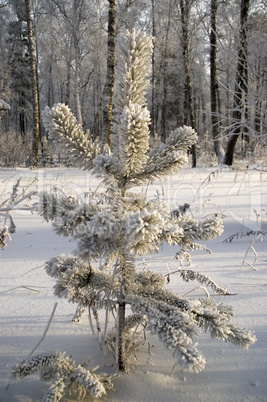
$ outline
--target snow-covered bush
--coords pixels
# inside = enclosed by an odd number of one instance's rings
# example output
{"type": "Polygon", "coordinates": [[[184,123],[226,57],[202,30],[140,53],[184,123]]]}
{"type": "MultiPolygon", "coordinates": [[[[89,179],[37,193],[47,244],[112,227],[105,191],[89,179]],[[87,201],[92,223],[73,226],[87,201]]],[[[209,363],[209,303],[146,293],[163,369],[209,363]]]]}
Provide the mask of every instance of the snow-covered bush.
{"type": "MultiPolygon", "coordinates": [[[[76,256],[59,255],[46,263],[46,272],[56,280],[54,291],[56,295],[77,304],[76,319],[85,309],[89,309],[89,316],[95,317],[98,332],[100,332],[98,310],[103,309],[115,318],[115,329],[108,330],[108,319],[105,324],[102,341],[113,352],[119,370],[126,372],[130,351],[142,342],[140,337],[144,330],[157,334],[167,349],[171,349],[181,367],[189,371],[199,372],[205,367],[205,358],[197,348],[195,340],[200,334],[200,328],[210,332],[211,337],[231,342],[245,348],[255,341],[254,335],[232,323],[232,308],[216,302],[210,298],[190,299],[176,295],[165,288],[166,277],[151,270],[137,270],[136,257],[157,251],[163,243],[179,246],[183,253],[198,247],[197,241],[215,238],[223,232],[222,220],[216,216],[197,221],[190,216],[182,213],[170,213],[167,204],[158,197],[149,200],[144,192],[140,192],[137,187],[175,172],[187,162],[187,151],[198,139],[193,129],[185,126],[172,131],[165,143],[159,143],[149,150],[149,117],[145,97],[147,87],[152,44],[151,38],[138,31],[127,32],[119,43],[118,76],[115,99],[115,117],[110,149],[101,150],[99,143],[86,136],[67,105],[59,104],[44,110],[43,120],[51,139],[66,149],[78,167],[89,171],[103,180],[105,191],[88,192],[85,197],[71,197],[49,193],[42,193],[40,204],[41,215],[52,222],[57,235],[72,236],[77,242],[76,256]]],[[[208,278],[191,270],[180,274],[186,280],[198,280],[221,294],[228,294],[208,278]]],[[[14,377],[20,376],[22,366],[27,375],[27,360],[14,370],[14,377]]],[[[51,355],[49,362],[58,361],[58,355],[51,355]]],[[[57,381],[63,381],[53,368],[57,381]]],[[[58,390],[58,401],[64,391],[58,390]]],[[[70,372],[74,371],[72,362],[70,372]]]]}
{"type": "Polygon", "coordinates": [[[0,166],[9,167],[16,167],[20,165],[25,165],[30,156],[31,152],[31,137],[28,133],[24,138],[19,134],[13,131],[10,131],[5,133],[1,133],[0,138],[0,166]]]}

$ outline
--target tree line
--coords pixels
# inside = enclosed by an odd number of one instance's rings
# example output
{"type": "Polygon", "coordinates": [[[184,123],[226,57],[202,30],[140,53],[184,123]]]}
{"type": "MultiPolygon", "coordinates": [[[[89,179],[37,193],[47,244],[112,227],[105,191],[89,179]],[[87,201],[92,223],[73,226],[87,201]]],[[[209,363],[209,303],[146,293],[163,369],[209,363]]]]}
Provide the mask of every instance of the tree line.
{"type": "Polygon", "coordinates": [[[233,163],[234,155],[247,156],[253,154],[255,150],[266,146],[266,127],[267,51],[266,47],[267,29],[267,9],[265,1],[253,0],[96,0],[0,0],[0,98],[11,106],[6,114],[1,113],[1,137],[10,132],[20,141],[27,144],[30,163],[36,165],[44,153],[46,134],[41,122],[40,113],[46,105],[51,106],[58,101],[70,106],[83,128],[88,130],[93,138],[99,137],[103,143],[108,144],[112,129],[112,101],[114,86],[114,68],[116,64],[116,40],[121,33],[134,27],[152,35],[154,39],[150,85],[147,101],[151,116],[151,135],[155,141],[165,142],[170,132],[178,126],[191,125],[199,134],[198,144],[192,147],[192,165],[196,167],[198,158],[203,153],[210,154],[210,158],[229,165],[233,163]]]}

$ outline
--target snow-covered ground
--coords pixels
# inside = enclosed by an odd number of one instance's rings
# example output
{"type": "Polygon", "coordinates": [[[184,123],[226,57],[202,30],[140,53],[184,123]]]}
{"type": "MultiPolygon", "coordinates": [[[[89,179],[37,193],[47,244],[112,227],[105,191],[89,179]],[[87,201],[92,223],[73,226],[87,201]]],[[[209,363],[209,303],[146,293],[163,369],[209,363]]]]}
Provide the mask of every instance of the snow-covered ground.
{"type": "MultiPolygon", "coordinates": [[[[209,276],[219,285],[236,294],[232,296],[214,296],[216,300],[233,306],[236,320],[240,325],[255,331],[257,342],[246,350],[212,339],[204,332],[199,339],[199,348],[206,358],[206,369],[198,374],[182,372],[177,366],[171,374],[174,362],[171,354],[153,337],[149,337],[152,354],[146,354],[147,346],[137,354],[138,360],[131,374],[122,374],[114,380],[115,391],[109,391],[103,401],[116,402],[163,402],[196,402],[200,401],[213,402],[262,402],[267,401],[267,253],[266,247],[267,235],[258,238],[253,245],[255,253],[250,246],[257,234],[236,238],[229,242],[223,242],[226,238],[237,233],[260,230],[267,231],[267,173],[254,169],[223,169],[209,168],[193,169],[185,168],[177,174],[166,179],[164,183],[153,183],[148,190],[151,195],[162,194],[168,200],[171,210],[186,202],[191,205],[191,213],[196,217],[202,217],[214,213],[223,214],[225,230],[221,237],[207,243],[213,254],[197,251],[193,252],[191,268],[209,276]],[[255,263],[255,270],[249,265],[255,263]]],[[[12,212],[12,216],[17,229],[5,249],[0,251],[0,402],[39,402],[48,386],[33,376],[9,385],[9,372],[14,364],[29,355],[42,338],[55,303],[57,307],[52,322],[44,339],[35,352],[43,352],[53,350],[65,351],[79,363],[92,358],[92,367],[99,365],[101,371],[113,371],[108,360],[105,368],[98,343],[92,334],[86,314],[78,324],[71,321],[76,306],[53,296],[53,279],[47,276],[44,270],[45,261],[62,253],[72,253],[76,245],[69,239],[56,236],[51,229],[51,224],[46,222],[36,213],[29,212],[26,207],[39,200],[35,195],[31,201],[20,205],[23,209],[12,212]]],[[[56,185],[58,191],[75,194],[98,186],[97,181],[85,173],[74,169],[55,168],[37,171],[0,169],[0,203],[8,197],[17,178],[22,177],[20,184],[24,187],[37,177],[30,190],[49,190],[56,185]]],[[[139,261],[141,267],[145,264],[151,269],[164,273],[178,269],[179,263],[173,258],[177,250],[165,245],[160,252],[139,261]]],[[[206,295],[196,282],[184,283],[175,273],[167,287],[182,295],[191,291],[188,298],[206,295]]],[[[0,228],[4,217],[0,215],[0,228]]],[[[72,401],[66,397],[63,401],[72,401]]]]}

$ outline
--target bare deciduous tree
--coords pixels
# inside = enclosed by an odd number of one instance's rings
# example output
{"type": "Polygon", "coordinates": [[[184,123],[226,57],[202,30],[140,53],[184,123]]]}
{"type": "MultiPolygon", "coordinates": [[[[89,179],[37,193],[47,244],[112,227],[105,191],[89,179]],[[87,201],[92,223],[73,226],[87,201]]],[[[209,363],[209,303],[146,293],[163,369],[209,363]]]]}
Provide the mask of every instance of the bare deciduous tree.
{"type": "Polygon", "coordinates": [[[236,72],[236,77],[234,97],[233,111],[232,116],[233,124],[233,128],[232,133],[229,138],[225,155],[224,160],[225,165],[232,165],[233,161],[235,146],[239,137],[243,130],[242,123],[242,119],[247,117],[246,104],[247,90],[248,84],[247,61],[247,24],[249,9],[249,0],[241,0],[240,13],[240,22],[239,41],[238,58],[236,72]]]}
{"type": "Polygon", "coordinates": [[[214,145],[215,152],[217,156],[219,163],[223,161],[224,153],[219,136],[220,135],[219,130],[218,107],[218,88],[217,65],[217,20],[218,0],[211,0],[210,5],[210,87],[211,109],[211,116],[212,130],[214,145]]]}

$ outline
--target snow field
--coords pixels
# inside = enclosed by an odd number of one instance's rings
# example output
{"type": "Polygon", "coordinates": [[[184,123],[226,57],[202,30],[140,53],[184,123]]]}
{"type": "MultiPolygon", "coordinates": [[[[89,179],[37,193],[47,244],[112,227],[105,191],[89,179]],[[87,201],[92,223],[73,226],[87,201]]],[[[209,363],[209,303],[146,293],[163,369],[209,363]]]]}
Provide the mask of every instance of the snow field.
{"type": "MultiPolygon", "coordinates": [[[[162,183],[156,182],[142,189],[150,194],[166,198],[171,211],[186,202],[190,204],[190,211],[194,217],[201,217],[216,213],[224,216],[224,233],[218,238],[207,243],[213,254],[209,255],[201,250],[192,252],[192,269],[209,276],[219,285],[236,294],[232,296],[214,296],[216,300],[233,306],[236,321],[242,326],[255,331],[258,340],[246,352],[229,344],[212,340],[205,334],[199,338],[199,347],[206,359],[206,369],[198,374],[181,372],[177,366],[170,376],[174,362],[171,355],[153,336],[149,336],[151,354],[143,353],[148,349],[138,352],[138,364],[133,367],[134,372],[115,379],[115,392],[110,391],[104,400],[113,402],[124,401],[136,402],[141,401],[222,402],[267,401],[267,321],[266,308],[267,302],[266,235],[258,238],[253,245],[255,253],[250,246],[257,234],[235,238],[230,242],[222,242],[233,234],[259,230],[267,231],[267,174],[253,169],[242,169],[238,170],[210,168],[193,169],[185,168],[162,183]],[[254,265],[256,252],[255,271],[249,264],[254,265]]],[[[32,377],[5,389],[9,381],[9,372],[16,362],[28,356],[42,337],[56,302],[56,311],[44,341],[38,346],[37,353],[53,350],[65,351],[79,363],[92,357],[92,366],[100,365],[100,371],[113,370],[107,357],[107,367],[103,367],[103,361],[97,340],[93,336],[85,314],[79,324],[72,322],[75,306],[53,295],[53,280],[47,276],[43,268],[46,260],[63,253],[72,253],[76,245],[67,238],[58,237],[52,232],[51,223],[46,222],[35,212],[27,211],[35,202],[38,207],[38,195],[23,203],[11,214],[17,229],[5,249],[1,251],[0,292],[1,307],[0,322],[0,402],[12,402],[41,401],[47,385],[32,377]]],[[[25,186],[37,178],[29,190],[48,191],[53,188],[73,196],[97,187],[100,183],[87,173],[75,169],[56,168],[37,171],[0,169],[0,201],[7,199],[17,178],[21,177],[21,186],[25,186]]],[[[173,258],[178,250],[165,245],[158,253],[140,260],[140,268],[146,267],[164,273],[177,270],[181,265],[173,258]]],[[[196,282],[184,283],[177,274],[173,274],[167,288],[183,295],[189,293],[193,297],[206,294],[196,282]]],[[[1,226],[4,218],[0,214],[1,226]]]]}

